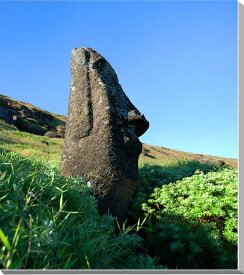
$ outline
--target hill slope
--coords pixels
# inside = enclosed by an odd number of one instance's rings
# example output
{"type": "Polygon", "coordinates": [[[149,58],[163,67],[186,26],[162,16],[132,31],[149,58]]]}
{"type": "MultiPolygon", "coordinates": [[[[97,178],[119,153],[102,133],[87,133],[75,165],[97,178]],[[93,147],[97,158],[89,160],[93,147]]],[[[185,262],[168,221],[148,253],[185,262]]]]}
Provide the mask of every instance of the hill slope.
{"type": "MultiPolygon", "coordinates": [[[[215,160],[219,157],[187,153],[162,147],[143,144],[143,150],[139,162],[139,172],[141,184],[132,200],[126,223],[118,230],[115,219],[111,216],[98,214],[96,201],[92,195],[92,189],[84,184],[82,178],[65,179],[58,172],[62,148],[64,139],[30,133],[32,128],[28,128],[28,132],[20,130],[15,122],[7,119],[14,113],[21,117],[22,110],[28,108],[26,119],[31,118],[35,119],[34,130],[39,126],[39,118],[47,132],[54,131],[57,117],[65,126],[65,118],[39,109],[33,106],[7,98],[2,105],[2,119],[5,115],[5,121],[0,119],[0,188],[3,192],[0,197],[0,238],[0,269],[101,269],[105,268],[120,269],[237,269],[238,209],[237,197],[238,191],[237,170],[224,165],[216,165],[211,159],[215,160]],[[35,116],[31,111],[32,108],[40,112],[39,116],[35,116]],[[160,165],[142,165],[146,163],[160,165]],[[43,117],[50,118],[44,121],[43,117]]],[[[225,160],[229,165],[233,161],[233,166],[237,165],[237,160],[225,160]]]]}
{"type": "Polygon", "coordinates": [[[19,130],[39,135],[46,135],[52,137],[64,137],[65,127],[65,118],[64,116],[48,112],[44,110],[27,103],[20,101],[12,99],[6,96],[0,94],[0,119],[4,120],[7,123],[16,126],[19,130]]]}
{"type": "MultiPolygon", "coordinates": [[[[17,152],[25,156],[37,156],[41,158],[55,159],[56,161],[60,161],[63,144],[63,140],[65,129],[65,123],[66,117],[43,110],[30,104],[13,99],[3,95],[0,95],[0,146],[17,152]]],[[[160,164],[166,161],[176,160],[180,159],[195,160],[200,162],[223,161],[236,169],[238,165],[237,159],[231,159],[214,156],[210,156],[201,154],[195,154],[147,144],[143,144],[143,149],[139,160],[139,164],[147,163],[154,164],[160,164]]]]}

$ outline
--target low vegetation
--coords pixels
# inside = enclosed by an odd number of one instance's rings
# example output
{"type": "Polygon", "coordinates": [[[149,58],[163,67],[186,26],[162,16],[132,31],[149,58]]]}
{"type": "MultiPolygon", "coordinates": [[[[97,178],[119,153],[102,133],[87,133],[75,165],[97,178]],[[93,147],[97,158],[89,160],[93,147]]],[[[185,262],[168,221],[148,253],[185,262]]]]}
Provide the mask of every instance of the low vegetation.
{"type": "MultiPolygon", "coordinates": [[[[63,139],[43,137],[20,131],[0,120],[0,268],[9,269],[136,269],[163,269],[167,268],[178,269],[184,268],[191,269],[237,269],[237,170],[227,164],[222,165],[212,162],[202,162],[194,159],[176,158],[157,160],[150,157],[141,157],[139,170],[142,183],[132,203],[128,219],[124,225],[118,225],[116,219],[108,215],[100,216],[97,211],[96,201],[92,195],[92,189],[85,184],[81,178],[66,179],[58,174],[63,139]],[[149,163],[149,158],[154,161],[149,163]]],[[[153,155],[152,145],[145,153],[153,155]]]]}
{"type": "MultiPolygon", "coordinates": [[[[219,269],[224,268],[237,269],[237,263],[237,171],[233,169],[221,168],[215,167],[214,171],[203,173],[211,167],[203,167],[201,171],[199,167],[191,177],[183,177],[184,170],[183,168],[182,179],[168,184],[162,180],[163,185],[159,186],[158,173],[152,174],[150,180],[158,186],[151,191],[145,189],[138,194],[134,207],[137,206],[137,211],[131,213],[132,218],[143,212],[147,218],[145,225],[146,230],[140,233],[145,241],[145,245],[149,254],[159,257],[161,262],[165,263],[169,268],[198,269],[219,269]],[[145,198],[147,193],[149,199],[145,198]]],[[[143,169],[141,168],[142,178],[149,178],[143,169]]]]}
{"type": "Polygon", "coordinates": [[[35,159],[29,159],[20,157],[14,153],[2,151],[0,155],[0,209],[1,213],[0,222],[1,226],[0,238],[2,242],[0,254],[0,268],[9,269],[69,269],[73,268],[84,269],[126,268],[147,269],[164,268],[156,265],[150,256],[146,255],[142,247],[142,239],[135,231],[122,228],[119,233],[115,233],[116,221],[112,216],[100,216],[97,211],[96,201],[91,194],[91,189],[84,184],[80,178],[66,179],[59,175],[55,166],[49,163],[45,163],[35,159]]]}

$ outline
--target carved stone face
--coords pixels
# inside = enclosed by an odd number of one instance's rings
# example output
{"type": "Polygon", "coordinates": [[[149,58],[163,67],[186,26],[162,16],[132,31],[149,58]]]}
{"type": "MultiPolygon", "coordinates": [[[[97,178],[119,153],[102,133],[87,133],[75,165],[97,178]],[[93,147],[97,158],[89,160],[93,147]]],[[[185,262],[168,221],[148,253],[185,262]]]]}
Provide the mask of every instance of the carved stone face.
{"type": "Polygon", "coordinates": [[[101,213],[109,212],[113,215],[121,218],[125,217],[128,207],[129,202],[139,184],[138,173],[138,159],[142,147],[138,137],[142,135],[149,127],[149,123],[130,101],[123,91],[118,81],[117,75],[111,66],[103,57],[93,50],[89,48],[80,48],[72,50],[71,69],[72,75],[67,122],[65,138],[65,144],[62,158],[60,172],[66,176],[80,176],[91,183],[94,187],[94,194],[98,199],[98,205],[101,213]]]}

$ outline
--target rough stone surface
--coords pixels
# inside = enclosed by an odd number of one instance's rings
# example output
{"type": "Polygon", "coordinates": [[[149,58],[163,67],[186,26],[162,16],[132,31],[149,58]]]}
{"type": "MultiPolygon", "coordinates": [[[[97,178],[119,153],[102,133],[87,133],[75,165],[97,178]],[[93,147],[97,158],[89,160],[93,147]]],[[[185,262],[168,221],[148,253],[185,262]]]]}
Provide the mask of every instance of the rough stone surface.
{"type": "Polygon", "coordinates": [[[98,206],[100,213],[109,213],[121,219],[125,219],[128,209],[129,203],[139,185],[138,170],[138,157],[142,150],[142,146],[138,138],[141,135],[148,129],[149,123],[130,101],[123,91],[118,81],[117,75],[112,67],[104,58],[91,48],[77,48],[72,51],[71,64],[71,72],[72,76],[69,103],[67,122],[65,136],[65,143],[62,158],[60,172],[67,177],[74,176],[81,176],[88,182],[94,186],[94,194],[98,200],[98,206]]]}

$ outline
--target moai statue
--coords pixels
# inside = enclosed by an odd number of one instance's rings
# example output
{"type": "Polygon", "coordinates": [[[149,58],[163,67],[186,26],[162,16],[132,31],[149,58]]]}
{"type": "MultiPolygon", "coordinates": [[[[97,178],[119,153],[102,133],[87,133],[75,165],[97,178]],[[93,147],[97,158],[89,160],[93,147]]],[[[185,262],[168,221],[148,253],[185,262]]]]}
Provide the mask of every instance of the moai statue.
{"type": "Polygon", "coordinates": [[[101,214],[108,213],[122,220],[126,217],[128,211],[129,203],[139,185],[138,168],[138,158],[142,149],[142,145],[138,138],[148,129],[149,123],[130,101],[123,91],[118,81],[117,75],[112,67],[104,58],[91,48],[81,47],[83,48],[76,48],[72,51],[71,64],[71,70],[72,76],[64,148],[61,162],[60,173],[67,177],[79,176],[94,186],[94,195],[98,200],[98,209],[101,214]]]}

